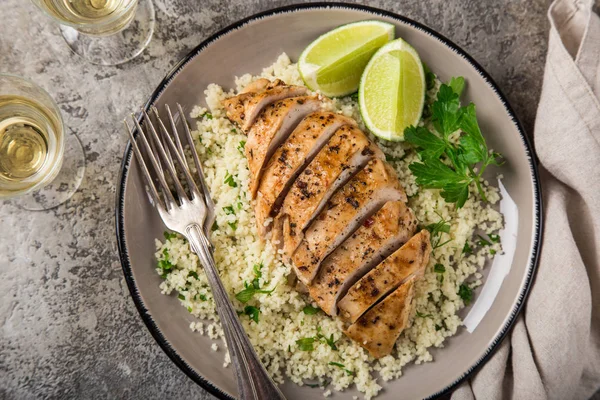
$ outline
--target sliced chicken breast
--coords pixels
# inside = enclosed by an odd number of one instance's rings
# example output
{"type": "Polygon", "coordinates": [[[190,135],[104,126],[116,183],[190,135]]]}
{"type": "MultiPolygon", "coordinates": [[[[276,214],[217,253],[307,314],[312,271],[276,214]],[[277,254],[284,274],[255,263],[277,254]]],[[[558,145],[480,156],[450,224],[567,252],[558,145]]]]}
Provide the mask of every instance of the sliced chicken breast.
{"type": "Polygon", "coordinates": [[[361,227],[355,232],[325,259],[317,276],[309,288],[310,295],[326,313],[332,316],[337,316],[337,302],[356,281],[409,240],[416,230],[417,222],[412,212],[403,201],[389,201],[379,211],[365,221],[361,227]]]}
{"type": "Polygon", "coordinates": [[[378,147],[370,141],[358,127],[346,125],[339,129],[298,177],[292,186],[282,205],[280,216],[275,224],[273,238],[282,242],[285,256],[289,259],[302,240],[304,231],[313,220],[321,211],[334,192],[346,182],[373,158],[383,159],[384,155],[378,147]]]}
{"type": "Polygon", "coordinates": [[[249,130],[245,151],[249,166],[250,174],[250,179],[249,183],[251,198],[255,198],[257,188],[262,175],[263,169],[267,164],[275,151],[297,126],[304,117],[320,108],[323,103],[313,96],[303,96],[280,100],[266,107],[249,130]]]}
{"type": "Polygon", "coordinates": [[[345,334],[350,338],[354,340],[369,352],[373,357],[377,359],[390,354],[400,334],[407,326],[411,310],[411,304],[414,293],[414,282],[416,278],[414,277],[407,281],[361,317],[358,321],[350,326],[345,330],[345,334]]]}
{"type": "Polygon", "coordinates": [[[246,133],[254,123],[259,114],[269,105],[277,101],[287,98],[308,95],[309,91],[305,87],[285,85],[283,81],[279,80],[271,82],[263,78],[252,83],[239,94],[223,101],[227,117],[239,125],[246,133]]]}
{"type": "Polygon", "coordinates": [[[377,211],[388,201],[406,201],[406,195],[400,186],[394,170],[384,161],[380,159],[373,159],[366,166],[331,197],[325,208],[307,229],[303,240],[292,256],[292,264],[298,277],[304,284],[309,285],[316,275],[323,260],[363,223],[365,219],[369,217],[377,211]]]}
{"type": "Polygon", "coordinates": [[[353,323],[380,299],[395,289],[405,281],[413,277],[418,277],[422,276],[429,260],[431,250],[430,237],[428,230],[423,230],[414,236],[403,246],[364,276],[353,286],[349,289],[347,293],[338,303],[340,317],[349,323],[353,323]]]}
{"type": "Polygon", "coordinates": [[[349,118],[327,111],[316,111],[303,119],[281,146],[277,148],[264,170],[259,186],[256,198],[255,212],[259,233],[264,237],[268,230],[264,223],[267,218],[275,216],[281,208],[284,199],[297,177],[312,160],[331,137],[339,128],[345,125],[356,126],[356,122],[349,118]]]}

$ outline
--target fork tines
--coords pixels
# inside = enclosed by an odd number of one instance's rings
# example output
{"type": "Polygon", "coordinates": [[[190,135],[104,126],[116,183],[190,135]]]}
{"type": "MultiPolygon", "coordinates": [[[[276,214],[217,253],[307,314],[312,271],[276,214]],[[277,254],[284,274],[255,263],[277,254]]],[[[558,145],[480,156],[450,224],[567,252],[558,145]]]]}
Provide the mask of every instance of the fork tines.
{"type": "Polygon", "coordinates": [[[181,206],[188,202],[200,201],[211,210],[212,202],[203,174],[202,169],[193,141],[190,130],[180,104],[177,105],[180,120],[184,127],[183,131],[194,162],[198,177],[198,186],[194,179],[177,129],[177,125],[169,107],[165,106],[171,130],[170,133],[162,121],[156,108],[152,106],[152,112],[156,121],[157,129],[146,111],[142,110],[142,119],[147,129],[142,128],[140,121],[132,114],[135,131],[130,126],[125,119],[124,123],[137,159],[147,184],[151,198],[160,212],[169,212],[172,208],[181,206]],[[154,180],[145,160],[149,160],[154,172],[154,180]],[[141,142],[144,152],[143,154],[137,141],[141,142]],[[185,184],[179,179],[182,175],[185,179],[185,184]],[[164,203],[161,199],[159,191],[164,196],[164,203]],[[158,185],[158,191],[155,181],[158,185]]]}

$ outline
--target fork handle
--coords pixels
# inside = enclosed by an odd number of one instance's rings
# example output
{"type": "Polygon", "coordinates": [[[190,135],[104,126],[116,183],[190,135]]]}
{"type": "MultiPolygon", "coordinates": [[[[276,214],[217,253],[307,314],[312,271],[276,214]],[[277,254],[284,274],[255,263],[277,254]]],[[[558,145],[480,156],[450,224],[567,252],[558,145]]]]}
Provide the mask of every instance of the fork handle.
{"type": "Polygon", "coordinates": [[[210,243],[204,233],[201,226],[197,224],[191,224],[185,229],[192,249],[199,257],[209,282],[223,330],[234,368],[234,374],[238,388],[240,400],[286,399],[266,371],[255,352],[252,345],[241,324],[218,274],[215,264],[210,243]]]}

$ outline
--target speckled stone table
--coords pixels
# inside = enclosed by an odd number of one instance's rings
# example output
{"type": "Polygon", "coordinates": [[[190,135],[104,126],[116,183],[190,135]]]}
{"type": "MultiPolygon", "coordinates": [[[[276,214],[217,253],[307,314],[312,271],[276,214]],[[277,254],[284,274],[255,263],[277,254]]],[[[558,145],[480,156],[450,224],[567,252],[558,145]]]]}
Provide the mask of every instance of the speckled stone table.
{"type": "MultiPolygon", "coordinates": [[[[120,123],[127,113],[141,105],[168,70],[191,49],[209,35],[239,19],[267,9],[293,3],[289,1],[238,0],[226,1],[155,0],[157,23],[153,40],[141,57],[119,67],[101,67],[88,64],[71,53],[61,37],[57,26],[25,0],[1,0],[0,47],[0,71],[24,76],[44,87],[58,102],[69,130],[76,131],[85,146],[87,167],[83,184],[71,201],[47,212],[26,212],[0,202],[0,399],[65,398],[207,399],[212,397],[180,371],[159,348],[142,322],[129,295],[120,267],[115,239],[114,218],[115,191],[121,158],[127,140],[120,123]]],[[[508,97],[528,132],[532,132],[546,52],[548,0],[432,0],[410,1],[379,0],[366,3],[397,12],[424,23],[448,37],[466,50],[487,69],[508,97]]]]}

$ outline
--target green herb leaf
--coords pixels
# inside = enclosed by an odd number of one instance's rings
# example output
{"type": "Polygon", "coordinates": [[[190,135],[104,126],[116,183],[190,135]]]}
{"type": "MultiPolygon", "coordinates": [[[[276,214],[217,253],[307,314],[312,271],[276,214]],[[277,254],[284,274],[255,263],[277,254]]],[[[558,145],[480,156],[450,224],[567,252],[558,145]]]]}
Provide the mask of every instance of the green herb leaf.
{"type": "Polygon", "coordinates": [[[170,232],[166,231],[163,233],[166,240],[169,241],[177,237],[177,234],[174,232],[170,232]]]}
{"type": "Polygon", "coordinates": [[[463,254],[468,254],[472,253],[472,249],[466,241],[465,244],[463,248],[463,254]]]}
{"type": "Polygon", "coordinates": [[[204,118],[205,118],[210,120],[214,118],[213,117],[211,113],[210,112],[206,112],[199,117],[204,118]]]}
{"type": "Polygon", "coordinates": [[[488,236],[493,243],[499,243],[500,241],[500,236],[495,234],[489,234],[488,236]]]}
{"type": "Polygon", "coordinates": [[[239,292],[235,295],[236,299],[242,303],[246,303],[251,300],[254,296],[257,290],[253,287],[248,287],[239,292]]]}
{"type": "Polygon", "coordinates": [[[433,73],[425,63],[423,63],[423,67],[425,75],[426,83],[426,90],[428,91],[434,88],[435,86],[436,75],[433,73]]]}
{"type": "Polygon", "coordinates": [[[437,100],[432,104],[433,123],[436,130],[442,134],[446,138],[451,134],[455,132],[459,129],[459,123],[460,115],[459,110],[460,104],[459,97],[449,85],[442,84],[437,95],[437,100]]]}
{"type": "Polygon", "coordinates": [[[480,235],[477,235],[479,239],[477,242],[478,245],[481,246],[491,246],[492,244],[492,243],[484,238],[480,235]]]}
{"type": "Polygon", "coordinates": [[[191,313],[192,313],[193,310],[192,307],[187,307],[188,312],[191,313]]]}
{"type": "Polygon", "coordinates": [[[317,314],[320,310],[321,309],[317,307],[313,307],[310,305],[308,305],[303,308],[303,310],[304,314],[308,315],[312,315],[317,314]]]}
{"type": "Polygon", "coordinates": [[[237,184],[234,179],[232,175],[227,171],[224,179],[224,183],[229,185],[229,186],[234,188],[237,187],[237,184]]]}
{"type": "Polygon", "coordinates": [[[202,301],[206,301],[207,299],[206,295],[202,294],[197,294],[194,296],[194,300],[196,300],[200,299],[202,301]]]}
{"type": "Polygon", "coordinates": [[[423,127],[407,127],[404,132],[406,141],[416,146],[422,161],[421,163],[412,163],[409,167],[415,176],[417,184],[426,188],[441,189],[441,194],[447,203],[456,203],[457,208],[461,208],[465,203],[469,195],[469,186],[474,182],[482,200],[487,201],[480,180],[487,165],[492,164],[500,165],[498,153],[490,152],[482,135],[476,117],[476,108],[472,103],[465,107],[460,107],[459,97],[463,90],[465,82],[463,77],[452,78],[449,84],[441,85],[436,100],[432,105],[433,125],[441,137],[423,127]],[[449,136],[460,129],[462,131],[458,145],[449,141],[449,136]]]}
{"type": "Polygon", "coordinates": [[[256,323],[260,322],[259,321],[259,313],[261,312],[259,308],[258,308],[254,306],[247,305],[244,309],[243,313],[256,323]]]}
{"type": "Polygon", "coordinates": [[[338,349],[336,345],[336,340],[334,340],[334,337],[332,333],[329,338],[328,338],[321,333],[321,328],[317,326],[317,332],[316,339],[325,344],[329,345],[332,350],[337,351],[338,349]]]}
{"type": "Polygon", "coordinates": [[[228,224],[232,229],[233,230],[235,231],[237,228],[237,222],[228,222],[228,224]]]}
{"type": "Polygon", "coordinates": [[[465,81],[463,77],[452,77],[449,83],[449,85],[452,89],[454,93],[455,93],[460,97],[462,93],[465,86],[465,81]]]}
{"type": "Polygon", "coordinates": [[[472,299],[473,293],[472,289],[464,283],[460,285],[458,294],[463,300],[465,304],[465,305],[469,305],[472,299]]]}
{"type": "Polygon", "coordinates": [[[398,157],[391,156],[386,154],[385,157],[386,161],[389,162],[397,162],[403,160],[405,158],[406,154],[404,156],[398,157]]]}
{"type": "Polygon", "coordinates": [[[247,141],[243,140],[241,141],[240,141],[237,147],[238,151],[240,151],[240,153],[244,154],[246,142],[247,141]]]}
{"type": "Polygon", "coordinates": [[[329,365],[335,366],[344,370],[347,374],[348,375],[354,375],[354,372],[347,369],[346,369],[345,365],[340,363],[334,362],[329,362],[329,365]]]}
{"type": "Polygon", "coordinates": [[[429,131],[427,128],[419,126],[418,127],[410,126],[404,130],[405,139],[406,141],[415,145],[421,149],[419,152],[422,158],[432,158],[437,159],[443,154],[446,148],[446,143],[438,136],[429,131]]]}
{"type": "Polygon", "coordinates": [[[223,209],[226,215],[230,215],[235,214],[235,211],[233,207],[231,206],[225,206],[227,207],[223,207],[223,209]]]}
{"type": "Polygon", "coordinates": [[[262,263],[258,263],[253,265],[253,271],[255,275],[256,278],[261,278],[262,276],[262,269],[264,265],[262,263]]]}
{"type": "Polygon", "coordinates": [[[198,274],[194,271],[189,271],[188,276],[189,277],[195,277],[193,278],[198,279],[198,274]]]}
{"type": "Polygon", "coordinates": [[[324,388],[329,385],[330,381],[328,380],[324,380],[323,382],[312,384],[305,383],[306,386],[311,388],[315,388],[319,387],[324,388]]]}
{"type": "Polygon", "coordinates": [[[439,263],[436,263],[434,267],[434,272],[439,273],[444,273],[446,270],[444,265],[439,263]]]}
{"type": "Polygon", "coordinates": [[[185,300],[185,296],[183,294],[179,294],[178,297],[180,300],[185,300]]]}
{"type": "Polygon", "coordinates": [[[432,252],[453,240],[449,239],[443,242],[442,241],[442,233],[449,234],[451,227],[449,223],[449,220],[445,220],[441,215],[436,213],[441,219],[436,223],[425,226],[427,227],[424,228],[430,232],[430,240],[432,247],[432,252]]]}
{"type": "Polygon", "coordinates": [[[417,317],[424,318],[430,318],[433,316],[430,314],[424,314],[417,311],[416,314],[417,317]]]}
{"type": "Polygon", "coordinates": [[[313,351],[314,349],[314,344],[315,338],[313,337],[306,337],[308,338],[304,338],[296,340],[296,343],[301,351],[313,351]]]}
{"type": "Polygon", "coordinates": [[[252,299],[256,294],[270,294],[276,289],[274,288],[270,290],[262,290],[258,289],[253,286],[247,286],[247,287],[235,295],[236,299],[242,303],[246,303],[252,299]]]}
{"type": "Polygon", "coordinates": [[[213,232],[219,229],[219,227],[216,221],[215,220],[211,228],[212,233],[213,232]]]}

